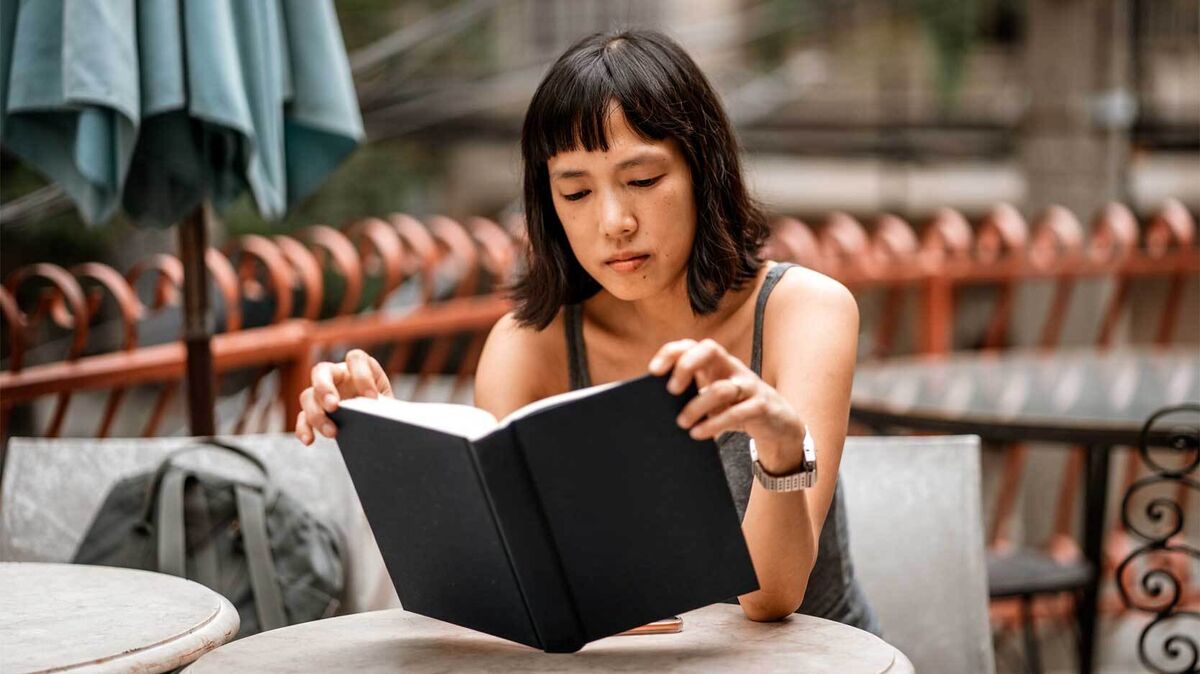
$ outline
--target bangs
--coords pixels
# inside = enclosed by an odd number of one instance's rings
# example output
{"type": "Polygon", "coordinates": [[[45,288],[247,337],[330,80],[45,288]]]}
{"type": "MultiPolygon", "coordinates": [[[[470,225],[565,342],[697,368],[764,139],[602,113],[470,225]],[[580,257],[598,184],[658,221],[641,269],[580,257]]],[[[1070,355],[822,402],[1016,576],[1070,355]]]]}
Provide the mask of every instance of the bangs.
{"type": "Polygon", "coordinates": [[[671,78],[656,59],[648,58],[640,46],[618,39],[593,49],[568,54],[555,66],[532,100],[525,130],[525,160],[543,164],[558,153],[582,149],[587,152],[608,150],[608,123],[616,106],[620,106],[632,130],[645,140],[660,140],[678,134],[678,119],[673,120],[672,110],[663,102],[679,99],[671,96],[671,78]]]}
{"type": "Polygon", "coordinates": [[[547,164],[557,154],[581,149],[587,152],[608,151],[610,118],[619,105],[631,130],[646,141],[674,140],[690,171],[696,215],[696,232],[687,272],[689,302],[696,316],[713,312],[726,291],[752,281],[762,263],[757,254],[767,232],[766,221],[744,184],[737,145],[729,121],[711,84],[686,52],[667,36],[657,32],[629,31],[616,34],[596,34],[578,41],[553,64],[533,95],[522,127],[523,191],[529,262],[512,287],[517,323],[543,330],[554,320],[563,306],[584,301],[602,289],[575,257],[551,195],[547,164]]]}

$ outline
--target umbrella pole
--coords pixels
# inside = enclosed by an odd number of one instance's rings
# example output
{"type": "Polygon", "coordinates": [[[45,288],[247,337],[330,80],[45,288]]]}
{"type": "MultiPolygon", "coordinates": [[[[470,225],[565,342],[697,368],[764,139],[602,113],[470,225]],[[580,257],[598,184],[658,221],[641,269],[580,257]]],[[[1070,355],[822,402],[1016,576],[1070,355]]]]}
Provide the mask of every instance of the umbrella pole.
{"type": "Polygon", "coordinates": [[[212,217],[211,205],[205,200],[187,216],[179,228],[179,251],[184,270],[183,296],[184,304],[184,336],[187,352],[186,372],[190,426],[191,434],[195,436],[212,436],[215,431],[215,378],[211,348],[211,330],[208,296],[208,275],[205,260],[208,243],[208,223],[212,217]]]}

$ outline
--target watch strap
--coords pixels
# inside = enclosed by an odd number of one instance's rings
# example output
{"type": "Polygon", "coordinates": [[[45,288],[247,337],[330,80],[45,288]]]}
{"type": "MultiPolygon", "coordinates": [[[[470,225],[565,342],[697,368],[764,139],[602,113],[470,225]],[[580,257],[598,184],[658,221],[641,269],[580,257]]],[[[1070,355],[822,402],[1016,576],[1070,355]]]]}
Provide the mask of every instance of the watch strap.
{"type": "Polygon", "coordinates": [[[769,472],[764,468],[758,458],[757,448],[753,438],[749,440],[752,462],[752,472],[755,478],[766,490],[776,492],[784,492],[797,491],[813,487],[817,480],[817,467],[815,451],[815,446],[810,435],[806,431],[802,447],[804,456],[804,460],[800,468],[794,472],[782,475],[776,475],[769,472]]]}

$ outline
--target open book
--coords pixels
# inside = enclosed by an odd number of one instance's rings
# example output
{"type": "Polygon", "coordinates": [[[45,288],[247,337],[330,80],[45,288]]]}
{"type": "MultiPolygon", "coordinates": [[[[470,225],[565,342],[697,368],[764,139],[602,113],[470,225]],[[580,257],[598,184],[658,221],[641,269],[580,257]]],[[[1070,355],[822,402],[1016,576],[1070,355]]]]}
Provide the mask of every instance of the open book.
{"type": "Polygon", "coordinates": [[[338,443],[404,609],[552,652],[572,652],[591,641],[757,589],[757,582],[714,441],[694,441],[674,420],[695,389],[676,397],[666,390],[666,377],[646,377],[572,392],[533,403],[499,422],[485,412],[469,406],[358,398],[346,401],[331,416],[339,428],[338,443]]]}

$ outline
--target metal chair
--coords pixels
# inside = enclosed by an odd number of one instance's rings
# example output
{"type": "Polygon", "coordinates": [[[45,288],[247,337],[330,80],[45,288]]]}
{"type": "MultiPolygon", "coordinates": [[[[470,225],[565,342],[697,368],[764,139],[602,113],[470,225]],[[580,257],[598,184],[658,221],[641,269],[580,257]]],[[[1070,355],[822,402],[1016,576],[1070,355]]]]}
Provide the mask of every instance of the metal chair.
{"type": "MultiPolygon", "coordinates": [[[[152,469],[173,450],[191,443],[188,437],[146,439],[12,438],[0,491],[0,561],[69,562],[111,486],[124,477],[152,469]]],[[[226,439],[248,449],[264,462],[277,486],[303,501],[312,512],[337,528],[344,538],[347,575],[346,597],[340,611],[346,613],[400,606],[341,457],[333,442],[324,439],[307,448],[289,434],[231,436],[226,439]]],[[[251,480],[259,478],[257,472],[238,459],[220,453],[198,452],[182,457],[185,464],[199,469],[251,480]]]]}
{"type": "Polygon", "coordinates": [[[845,494],[851,552],[857,576],[882,625],[885,639],[906,654],[918,672],[994,672],[994,660],[988,614],[988,587],[981,508],[980,441],[977,436],[871,437],[848,437],[839,469],[845,494]]]}
{"type": "MultiPolygon", "coordinates": [[[[1108,536],[1110,543],[1101,569],[1095,569],[1083,559],[1074,533],[1079,482],[1084,466],[1085,447],[1072,447],[1065,465],[1050,536],[1043,545],[1017,547],[1008,532],[1014,514],[1028,447],[1018,444],[1009,445],[988,539],[988,570],[993,620],[1002,626],[1022,626],[1029,671],[1042,671],[1034,618],[1059,617],[1079,611],[1077,594],[1096,573],[1107,575],[1123,553],[1127,535],[1119,527],[1108,536]]],[[[1017,213],[998,210],[984,226],[998,233],[991,238],[1005,241],[1011,251],[1023,251],[1035,266],[1046,268],[1086,258],[1093,261],[1122,260],[1136,249],[1139,236],[1137,219],[1125,206],[1111,202],[1096,215],[1089,243],[1078,220],[1067,210],[1054,205],[1040,216],[1031,236],[1017,213]]],[[[1059,346],[1063,325],[1078,279],[1069,275],[1058,276],[1037,343],[1040,348],[1050,350],[1059,346]]],[[[1113,276],[1114,285],[1102,311],[1095,343],[1103,348],[1112,344],[1119,317],[1130,310],[1130,276],[1120,271],[1113,276]]],[[[1014,307],[1012,282],[1003,286],[982,348],[995,350],[1006,344],[1014,307]]],[[[1191,246],[1194,225],[1185,211],[1169,211],[1169,216],[1157,215],[1153,227],[1166,232],[1159,235],[1163,245],[1191,246]]],[[[1182,296],[1174,284],[1161,305],[1157,343],[1163,345],[1171,343],[1182,296]]],[[[1131,454],[1126,466],[1125,486],[1131,485],[1137,472],[1136,457],[1131,454]]]]}
{"type": "Polygon", "coordinates": [[[1153,616],[1140,632],[1137,643],[1137,657],[1146,671],[1197,671],[1200,642],[1195,628],[1200,619],[1200,607],[1195,598],[1188,596],[1188,573],[1195,560],[1200,560],[1200,547],[1181,536],[1188,526],[1188,514],[1196,514],[1187,507],[1188,493],[1200,491],[1200,401],[1160,409],[1145,422],[1135,457],[1150,473],[1126,486],[1121,502],[1120,521],[1140,541],[1116,567],[1117,588],[1124,607],[1153,616]]]}

